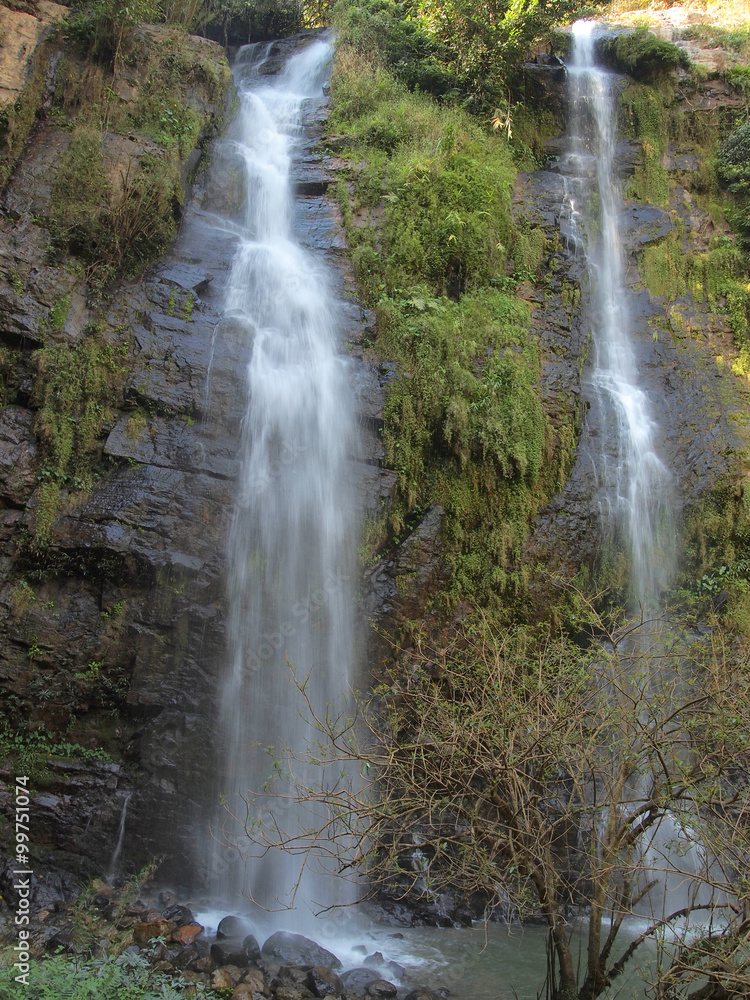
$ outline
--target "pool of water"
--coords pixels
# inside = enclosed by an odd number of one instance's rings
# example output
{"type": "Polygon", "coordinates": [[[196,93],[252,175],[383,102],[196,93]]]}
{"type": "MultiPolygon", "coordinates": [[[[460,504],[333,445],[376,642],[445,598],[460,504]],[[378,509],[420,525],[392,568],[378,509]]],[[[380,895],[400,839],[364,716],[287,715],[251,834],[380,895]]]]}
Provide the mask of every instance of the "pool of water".
{"type": "MultiPolygon", "coordinates": [[[[378,962],[377,955],[382,956],[381,975],[407,991],[417,986],[449,990],[452,1000],[533,1000],[544,996],[547,932],[540,926],[479,925],[461,929],[424,927],[404,928],[379,924],[353,909],[344,908],[318,920],[315,929],[305,929],[307,935],[340,958],[345,970],[378,962]],[[401,976],[390,962],[404,970],[401,976]]],[[[624,972],[604,996],[621,1000],[644,1000],[655,962],[655,947],[646,942],[624,972]]],[[[577,959],[584,970],[587,924],[583,920],[570,931],[577,959]]],[[[256,936],[261,944],[283,921],[277,922],[270,913],[260,920],[256,914],[248,918],[256,927],[256,936]]],[[[644,928],[639,921],[622,928],[618,941],[620,954],[644,928]]],[[[199,918],[210,935],[227,910],[200,913],[199,918]]]]}

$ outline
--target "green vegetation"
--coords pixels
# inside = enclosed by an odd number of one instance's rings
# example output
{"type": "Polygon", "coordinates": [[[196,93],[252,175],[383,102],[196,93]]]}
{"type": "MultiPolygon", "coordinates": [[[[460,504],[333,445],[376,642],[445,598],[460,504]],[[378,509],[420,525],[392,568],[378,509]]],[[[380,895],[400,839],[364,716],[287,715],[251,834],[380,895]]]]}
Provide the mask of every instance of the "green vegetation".
{"type": "Polygon", "coordinates": [[[681,239],[675,234],[670,237],[645,249],[639,265],[641,276],[651,294],[670,303],[689,292],[698,303],[706,302],[710,309],[720,311],[725,315],[738,349],[745,352],[750,348],[750,293],[747,286],[747,263],[744,255],[728,237],[716,237],[711,248],[705,253],[691,254],[686,252],[681,239]]]}
{"type": "Polygon", "coordinates": [[[668,84],[658,89],[638,82],[625,90],[620,99],[621,117],[621,126],[625,132],[641,141],[642,159],[635,169],[629,194],[643,201],[666,205],[669,194],[669,180],[664,161],[668,143],[668,117],[667,104],[672,95],[668,84]]]}
{"type": "Polygon", "coordinates": [[[744,25],[737,25],[731,28],[719,25],[705,24],[692,24],[680,30],[680,38],[687,40],[706,40],[713,44],[734,52],[740,56],[750,58],[750,20],[744,25]]]}
{"type": "Polygon", "coordinates": [[[67,760],[110,761],[111,757],[104,749],[87,747],[71,740],[53,736],[45,727],[20,729],[13,727],[11,719],[0,718],[0,757],[19,774],[25,774],[29,776],[32,788],[45,788],[55,777],[48,765],[49,760],[67,760]]]}
{"type": "Polygon", "coordinates": [[[15,981],[19,970],[11,965],[18,958],[9,951],[3,955],[0,967],[0,1000],[117,1000],[180,1000],[187,997],[202,997],[206,1000],[215,1000],[224,995],[207,988],[204,982],[190,983],[178,972],[164,972],[158,965],[161,954],[161,939],[155,938],[135,954],[126,950],[133,942],[131,912],[146,884],[152,881],[156,867],[153,863],[129,879],[118,892],[95,878],[69,907],[67,916],[70,933],[69,953],[62,952],[33,959],[26,983],[15,981]],[[108,901],[105,915],[100,905],[103,898],[108,901]]]}
{"type": "Polygon", "coordinates": [[[136,165],[130,167],[114,191],[110,186],[104,168],[101,130],[87,125],[74,128],[69,147],[62,159],[53,187],[49,223],[53,241],[52,254],[56,260],[73,254],[85,262],[87,279],[94,294],[116,275],[137,276],[148,261],[162,254],[174,235],[175,223],[172,208],[175,198],[181,198],[178,155],[165,150],[159,154],[143,154],[136,165]]]}
{"type": "Polygon", "coordinates": [[[745,120],[719,146],[717,157],[718,173],[726,188],[735,198],[734,204],[729,212],[730,221],[738,233],[745,249],[750,250],[750,120],[745,120]]]}
{"type": "Polygon", "coordinates": [[[66,343],[51,344],[35,352],[36,376],[34,386],[34,402],[39,408],[36,420],[36,432],[39,438],[42,457],[34,521],[34,538],[38,547],[47,541],[60,502],[62,489],[85,490],[91,487],[97,440],[113,406],[119,402],[122,380],[127,370],[110,346],[103,342],[97,333],[90,334],[73,346],[66,343]]]}
{"type": "Polygon", "coordinates": [[[645,27],[640,27],[631,32],[621,33],[614,37],[602,39],[598,46],[602,57],[619,69],[625,71],[637,80],[647,80],[652,81],[657,77],[666,75],[680,67],[687,68],[690,64],[687,54],[675,44],[659,39],[645,27]]]}
{"type": "Polygon", "coordinates": [[[181,976],[174,976],[153,971],[146,957],[124,953],[116,958],[94,958],[86,960],[63,955],[47,958],[33,966],[28,986],[14,982],[15,969],[9,969],[0,980],[0,1000],[44,1000],[63,997],[67,1000],[179,1000],[187,996],[217,997],[215,993],[206,989],[198,991],[194,985],[188,985],[181,976]]]}
{"type": "Polygon", "coordinates": [[[513,223],[509,204],[516,174],[513,150],[504,136],[484,131],[459,108],[438,105],[427,94],[413,93],[376,60],[366,60],[354,46],[340,41],[332,85],[331,132],[346,134],[352,184],[339,183],[338,195],[354,266],[364,297],[377,312],[377,353],[397,367],[386,402],[384,441],[387,461],[398,473],[397,494],[388,525],[397,538],[416,514],[435,502],[446,509],[446,534],[454,567],[453,596],[471,593],[486,601],[521,581],[511,566],[518,558],[530,515],[556,480],[547,451],[547,423],[536,390],[541,365],[535,342],[528,335],[529,309],[515,297],[516,285],[538,271],[546,249],[542,231],[513,223]]]}

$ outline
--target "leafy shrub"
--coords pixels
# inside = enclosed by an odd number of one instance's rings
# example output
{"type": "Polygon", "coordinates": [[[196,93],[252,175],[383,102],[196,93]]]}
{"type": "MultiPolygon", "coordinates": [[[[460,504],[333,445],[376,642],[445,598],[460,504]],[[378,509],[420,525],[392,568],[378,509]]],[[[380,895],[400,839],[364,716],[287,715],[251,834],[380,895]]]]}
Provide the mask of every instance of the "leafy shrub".
{"type": "Polygon", "coordinates": [[[388,461],[398,474],[397,493],[388,528],[399,537],[414,514],[437,502],[446,510],[445,532],[454,572],[452,592],[491,601],[518,580],[507,569],[519,556],[529,517],[554,475],[547,447],[547,423],[537,391],[540,363],[536,347],[528,334],[529,308],[515,297],[515,282],[506,276],[506,256],[512,250],[519,279],[540,268],[546,248],[542,230],[516,231],[511,214],[511,197],[516,175],[513,151],[505,137],[482,130],[464,111],[438,104],[426,94],[412,93],[378,62],[340,45],[332,83],[331,130],[348,138],[344,154],[352,163],[352,192],[341,182],[337,191],[356,274],[364,297],[377,311],[377,354],[396,364],[399,374],[390,384],[385,410],[384,444],[388,461]]]}
{"type": "Polygon", "coordinates": [[[75,129],[68,149],[63,157],[53,186],[49,221],[53,239],[53,254],[62,255],[73,254],[88,262],[88,281],[105,281],[115,275],[136,276],[150,260],[161,254],[176,232],[172,205],[179,194],[179,166],[177,154],[143,155],[138,164],[129,168],[118,190],[113,192],[108,183],[104,167],[101,130],[85,125],[75,129]]]}
{"type": "MultiPolygon", "coordinates": [[[[180,1000],[184,997],[196,995],[196,987],[187,985],[181,976],[171,976],[152,970],[144,956],[124,953],[116,958],[107,957],[82,960],[63,955],[46,958],[33,966],[28,985],[13,981],[17,971],[12,968],[0,972],[0,1000],[97,1000],[180,1000]]],[[[212,991],[204,989],[199,993],[209,1000],[217,995],[212,991]]]]}
{"type": "Polygon", "coordinates": [[[672,71],[680,67],[687,68],[690,64],[687,54],[678,45],[659,39],[646,28],[637,28],[633,31],[602,39],[598,46],[602,59],[617,68],[625,71],[638,80],[649,80],[672,71]]]}
{"type": "Polygon", "coordinates": [[[720,144],[717,156],[717,164],[719,176],[730,193],[735,196],[735,204],[728,214],[732,225],[738,233],[744,246],[750,249],[750,120],[746,120],[720,144]]]}

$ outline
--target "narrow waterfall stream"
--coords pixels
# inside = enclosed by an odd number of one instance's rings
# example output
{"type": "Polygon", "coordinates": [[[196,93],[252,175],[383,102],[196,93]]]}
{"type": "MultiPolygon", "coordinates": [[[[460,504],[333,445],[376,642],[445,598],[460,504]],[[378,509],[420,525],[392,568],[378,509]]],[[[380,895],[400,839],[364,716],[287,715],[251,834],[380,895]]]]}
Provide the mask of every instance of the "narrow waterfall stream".
{"type": "Polygon", "coordinates": [[[639,384],[637,366],[631,338],[624,278],[624,264],[618,217],[622,207],[615,162],[617,103],[614,76],[596,65],[594,50],[595,22],[579,21],[573,27],[573,51],[569,69],[571,112],[571,150],[565,166],[569,176],[570,216],[574,229],[580,219],[587,232],[586,256],[591,288],[590,320],[594,361],[590,376],[595,406],[599,408],[600,452],[592,457],[604,495],[602,518],[605,535],[615,542],[623,535],[629,555],[632,600],[643,608],[653,607],[671,577],[674,563],[673,535],[670,511],[670,474],[655,451],[655,428],[646,394],[639,384]]]}
{"type": "MultiPolygon", "coordinates": [[[[579,21],[573,27],[573,48],[569,71],[571,111],[571,150],[567,160],[570,236],[585,248],[591,300],[589,314],[594,358],[590,379],[600,432],[598,453],[591,456],[604,498],[602,513],[604,541],[626,546],[630,569],[631,612],[648,618],[661,613],[660,598],[672,579],[675,567],[675,535],[672,512],[671,475],[656,453],[656,428],[647,395],[640,383],[629,318],[624,256],[618,221],[622,204],[616,168],[617,77],[595,64],[595,22],[579,21]],[[579,223],[587,237],[579,239],[579,223]]],[[[711,896],[701,877],[711,863],[690,830],[668,810],[642,844],[642,884],[656,882],[638,906],[638,913],[657,918],[711,896]]],[[[630,791],[634,798],[648,800],[650,776],[643,773],[630,791]]],[[[682,682],[668,668],[667,686],[677,692],[682,682]]],[[[653,676],[654,694],[664,696],[664,680],[653,676]]],[[[639,641],[654,647],[647,625],[639,641]]],[[[633,669],[639,669],[636,650],[633,669]]]]}
{"type": "Polygon", "coordinates": [[[354,656],[350,565],[355,548],[354,505],[344,468],[356,443],[345,361],[339,352],[336,304],[329,291],[326,276],[294,239],[291,173],[304,101],[321,96],[332,52],[328,41],[318,38],[291,56],[281,73],[267,74],[268,45],[249,45],[240,52],[234,71],[241,106],[230,140],[234,160],[243,177],[246,209],[229,280],[225,314],[243,327],[253,347],[247,370],[247,408],[243,423],[240,479],[229,539],[229,663],[224,684],[220,724],[225,765],[224,806],[214,820],[215,850],[236,844],[237,861],[212,866],[224,872],[214,889],[218,898],[237,907],[251,899],[262,911],[272,911],[275,924],[305,930],[316,911],[335,903],[343,890],[321,858],[309,857],[300,883],[300,857],[275,848],[261,857],[239,858],[254,852],[244,830],[259,823],[293,837],[317,821],[295,797],[296,785],[311,787],[327,779],[315,768],[295,760],[315,738],[302,695],[292,679],[292,670],[316,711],[343,704],[354,656]]]}

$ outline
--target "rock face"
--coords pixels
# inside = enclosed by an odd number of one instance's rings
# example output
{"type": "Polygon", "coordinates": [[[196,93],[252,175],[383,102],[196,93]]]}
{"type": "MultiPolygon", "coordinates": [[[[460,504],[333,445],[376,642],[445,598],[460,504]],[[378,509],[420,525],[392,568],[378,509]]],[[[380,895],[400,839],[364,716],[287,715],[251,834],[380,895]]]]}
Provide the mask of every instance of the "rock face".
{"type": "MultiPolygon", "coordinates": [[[[216,773],[214,710],[224,666],[225,539],[233,505],[240,423],[245,413],[245,367],[253,347],[242,330],[223,314],[225,283],[235,249],[233,234],[206,223],[206,213],[236,211],[242,203],[217,149],[212,171],[198,176],[174,246],[135,283],[119,283],[103,308],[93,312],[75,275],[44,263],[45,231],[34,220],[49,213],[53,176],[71,136],[51,123],[35,133],[5,194],[6,227],[0,230],[0,333],[12,356],[4,370],[6,408],[0,412],[0,490],[4,548],[0,560],[0,686],[30,723],[86,747],[103,745],[129,768],[103,783],[100,765],[83,764],[102,795],[97,842],[85,846],[69,832],[61,809],[43,844],[42,865],[87,875],[107,870],[119,834],[124,796],[130,790],[120,864],[126,871],[166,854],[159,876],[180,885],[204,878],[196,845],[216,773]],[[45,544],[34,543],[34,525],[38,523],[40,466],[47,460],[39,451],[39,375],[30,350],[49,340],[51,312],[62,299],[68,304],[59,338],[75,345],[95,319],[115,384],[101,428],[93,482],[87,490],[64,487],[45,544]]],[[[362,507],[376,517],[388,503],[396,475],[380,467],[383,390],[378,364],[368,355],[366,327],[372,320],[356,303],[353,278],[332,200],[325,196],[332,174],[317,148],[325,125],[325,102],[308,102],[296,178],[296,238],[327,261],[340,299],[342,352],[347,344],[362,430],[360,450],[351,456],[351,472],[362,507]]],[[[194,106],[202,108],[208,42],[197,39],[194,106]]],[[[118,82],[121,99],[132,101],[141,82],[130,66],[118,82]]],[[[271,69],[311,36],[304,35],[275,44],[271,69]]],[[[128,156],[127,137],[113,136],[111,157],[128,156]]],[[[147,44],[160,43],[163,29],[140,29],[147,44]]],[[[231,953],[253,959],[241,940],[230,940],[231,953]]],[[[206,104],[205,113],[216,119],[221,110],[206,104]]]]}
{"type": "Polygon", "coordinates": [[[0,4],[0,36],[3,40],[4,57],[0,61],[0,107],[15,102],[24,90],[33,70],[35,57],[41,44],[68,13],[68,7],[46,0],[35,0],[26,4],[16,4],[13,9],[0,4]]]}
{"type": "MultiPolygon", "coordinates": [[[[54,182],[73,134],[42,113],[4,195],[0,217],[0,555],[0,684],[4,729],[37,733],[22,756],[12,755],[2,776],[18,773],[19,764],[31,773],[40,870],[74,872],[80,878],[107,871],[120,833],[126,796],[135,775],[144,793],[128,802],[120,864],[130,868],[161,852],[152,840],[173,841],[178,855],[192,856],[190,823],[199,808],[195,787],[212,772],[206,723],[211,692],[206,676],[221,658],[222,539],[231,502],[235,455],[231,435],[241,416],[241,344],[219,325],[222,281],[231,251],[231,240],[204,243],[198,260],[184,241],[203,239],[189,221],[168,259],[136,283],[118,283],[100,303],[92,303],[81,271],[49,257],[46,221],[54,212],[54,182]],[[95,431],[88,445],[86,483],[56,472],[49,446],[40,447],[40,413],[47,384],[34,349],[59,350],[52,357],[82,358],[78,351],[92,336],[99,346],[103,383],[95,431]],[[34,541],[44,481],[55,481],[60,495],[45,542],[34,541]],[[222,388],[211,397],[222,419],[205,421],[208,368],[222,388]],[[93,747],[103,747],[128,767],[85,759],[93,747]],[[170,827],[179,813],[187,820],[182,833],[170,827]]],[[[195,129],[179,154],[183,180],[198,160],[197,142],[224,115],[229,71],[219,46],[160,27],[145,28],[135,38],[146,70],[178,40],[183,64],[193,59],[179,83],[195,129]]],[[[119,181],[146,156],[170,156],[169,148],[145,136],[106,133],[102,133],[103,166],[119,181]]],[[[122,108],[142,108],[144,80],[129,64],[116,81],[122,108]]],[[[60,74],[50,84],[56,108],[67,85],[60,74]]],[[[84,411],[74,409],[67,419],[76,441],[84,411]]],[[[72,393],[80,390],[75,362],[66,377],[72,393]]],[[[59,413],[55,397],[47,396],[47,413],[59,413]]]]}
{"type": "MultiPolygon", "coordinates": [[[[646,249],[668,246],[670,240],[682,239],[690,250],[706,250],[725,231],[700,210],[689,190],[697,160],[690,137],[679,144],[671,143],[664,161],[672,185],[668,204],[653,205],[625,197],[618,225],[626,258],[625,293],[640,384],[649,397],[657,433],[656,448],[672,475],[672,501],[676,532],[682,516],[698,509],[722,477],[739,480],[744,470],[738,458],[746,449],[746,433],[735,414],[746,405],[746,389],[715,361],[732,341],[720,309],[686,292],[674,301],[650,294],[643,277],[643,254],[646,249]]],[[[597,416],[596,395],[589,379],[588,283],[579,247],[559,237],[565,230],[565,191],[556,156],[545,170],[519,177],[515,198],[516,210],[545,231],[552,253],[547,256],[544,286],[530,293],[534,308],[532,321],[544,350],[542,389],[545,408],[555,428],[577,427],[575,458],[563,487],[536,518],[523,555],[524,561],[570,579],[584,567],[607,586],[619,585],[612,575],[602,578],[604,524],[600,515],[608,503],[596,474],[598,456],[614,444],[603,439],[597,416]]],[[[695,94],[684,95],[670,113],[676,115],[697,114],[696,129],[705,128],[716,109],[701,102],[719,83],[714,79],[695,94]]],[[[622,141],[617,162],[638,165],[643,160],[639,143],[622,141]]],[[[543,585],[531,584],[541,614],[549,597],[543,585]]],[[[738,96],[727,87],[723,103],[730,106],[738,96]]],[[[554,141],[554,152],[564,152],[564,144],[554,141]]]]}

